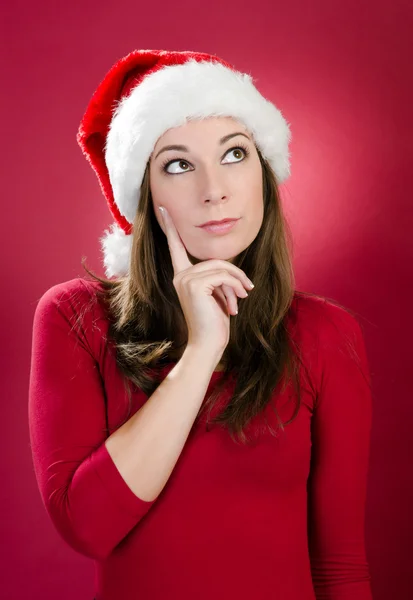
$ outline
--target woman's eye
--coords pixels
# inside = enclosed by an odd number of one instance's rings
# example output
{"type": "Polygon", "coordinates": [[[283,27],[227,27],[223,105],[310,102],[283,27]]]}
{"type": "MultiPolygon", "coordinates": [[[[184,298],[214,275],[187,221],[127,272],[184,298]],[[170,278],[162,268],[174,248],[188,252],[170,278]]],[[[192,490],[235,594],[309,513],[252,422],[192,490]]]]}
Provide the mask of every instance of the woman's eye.
{"type": "MultiPolygon", "coordinates": [[[[177,174],[190,170],[187,168],[190,163],[182,159],[177,160],[168,161],[163,165],[163,169],[166,173],[171,174],[177,174]],[[179,165],[178,168],[183,168],[183,171],[175,171],[175,165],[179,165]],[[170,170],[173,165],[174,166],[173,170],[170,170]]],[[[244,157],[248,156],[248,150],[243,147],[235,147],[237,148],[232,148],[226,153],[226,157],[232,153],[233,153],[237,160],[229,162],[240,162],[244,157]]]]}
{"type": "MultiPolygon", "coordinates": [[[[233,148],[228,151],[227,156],[232,153],[236,154],[237,155],[236,158],[243,158],[243,155],[246,155],[246,150],[242,148],[238,147],[237,148],[233,148]]],[[[237,162],[239,162],[238,160],[237,162]]]]}
{"type": "MultiPolygon", "coordinates": [[[[171,171],[170,169],[172,166],[173,165],[181,165],[181,169],[182,167],[182,165],[188,166],[189,163],[187,161],[183,160],[177,160],[167,163],[163,170],[168,173],[171,174],[173,174],[177,172],[175,170],[171,171]]],[[[189,169],[184,169],[184,171],[187,170],[189,169]]]]}

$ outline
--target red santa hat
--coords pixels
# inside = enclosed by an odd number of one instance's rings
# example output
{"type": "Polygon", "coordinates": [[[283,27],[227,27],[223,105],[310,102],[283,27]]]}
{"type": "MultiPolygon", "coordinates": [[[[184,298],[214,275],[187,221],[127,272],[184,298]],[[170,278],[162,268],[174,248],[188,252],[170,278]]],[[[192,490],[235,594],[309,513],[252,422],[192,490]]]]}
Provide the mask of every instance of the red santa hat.
{"type": "Polygon", "coordinates": [[[186,51],[134,50],[114,64],[94,92],[79,126],[77,141],[96,174],[112,215],[115,221],[99,240],[103,251],[105,272],[108,278],[127,275],[129,271],[133,224],[140,197],[140,188],[148,160],[159,137],[169,129],[183,125],[189,120],[215,116],[230,116],[242,123],[252,135],[255,143],[272,168],[279,184],[290,176],[289,144],[291,136],[290,127],[281,112],[257,90],[250,75],[235,70],[233,66],[215,55],[186,51]]]}

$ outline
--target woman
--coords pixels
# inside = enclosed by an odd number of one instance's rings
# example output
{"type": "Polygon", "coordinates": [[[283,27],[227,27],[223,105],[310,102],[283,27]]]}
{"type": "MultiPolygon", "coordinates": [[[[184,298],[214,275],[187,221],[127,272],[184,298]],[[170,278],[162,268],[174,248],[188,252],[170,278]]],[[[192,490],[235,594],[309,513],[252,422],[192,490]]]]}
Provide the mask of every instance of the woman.
{"type": "Polygon", "coordinates": [[[370,575],[365,551],[364,518],[372,405],[369,368],[361,328],[353,313],[332,301],[294,289],[288,229],[281,210],[279,186],[289,175],[289,126],[279,110],[259,93],[248,75],[237,72],[223,60],[206,54],[144,50],[132,52],[114,65],[93,95],[79,129],[78,142],[95,171],[115,222],[101,240],[107,278],[100,278],[85,267],[92,279],[77,278],[51,287],[40,299],[34,316],[29,412],[32,453],[41,496],[55,528],[74,550],[96,561],[96,600],[208,599],[213,598],[308,600],[371,600],[370,575]],[[205,222],[234,219],[228,228],[201,227],[205,222]]]}

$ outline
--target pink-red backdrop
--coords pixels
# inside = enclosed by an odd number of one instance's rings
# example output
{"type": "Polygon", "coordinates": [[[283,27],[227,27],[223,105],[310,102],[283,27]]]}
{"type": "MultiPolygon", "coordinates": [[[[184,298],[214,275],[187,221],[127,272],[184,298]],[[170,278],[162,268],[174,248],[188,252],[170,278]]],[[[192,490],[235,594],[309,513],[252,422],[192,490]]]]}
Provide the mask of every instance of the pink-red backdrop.
{"type": "Polygon", "coordinates": [[[3,224],[2,325],[2,445],[0,511],[2,524],[0,597],[9,600],[90,600],[93,596],[93,562],[68,548],[52,527],[40,499],[31,462],[27,416],[27,399],[32,319],[37,299],[51,285],[83,274],[79,259],[86,254],[89,266],[103,273],[97,239],[112,220],[94,175],[77,146],[75,133],[92,92],[113,62],[135,48],[189,49],[216,53],[254,76],[258,88],[281,108],[292,127],[292,175],[281,191],[295,240],[295,265],[298,287],[332,297],[356,311],[362,319],[373,378],[374,412],[368,494],[366,536],[375,600],[406,600],[413,597],[412,542],[413,537],[412,432],[412,249],[413,82],[412,57],[413,6],[410,0],[376,1],[350,0],[237,2],[233,4],[214,0],[200,7],[193,1],[151,3],[84,1],[80,3],[8,0],[2,3],[1,147],[3,224]]]}

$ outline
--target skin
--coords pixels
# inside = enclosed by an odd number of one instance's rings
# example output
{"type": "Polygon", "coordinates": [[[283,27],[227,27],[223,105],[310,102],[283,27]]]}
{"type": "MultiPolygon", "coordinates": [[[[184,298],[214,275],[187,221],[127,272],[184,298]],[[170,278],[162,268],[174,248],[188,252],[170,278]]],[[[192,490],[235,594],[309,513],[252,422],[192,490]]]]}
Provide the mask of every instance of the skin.
{"type": "Polygon", "coordinates": [[[150,159],[150,185],[155,214],[161,228],[165,233],[165,227],[158,206],[164,206],[171,217],[193,264],[210,259],[226,260],[230,262],[253,242],[261,228],[263,217],[263,201],[262,170],[257,151],[251,134],[241,123],[231,117],[211,117],[203,120],[188,121],[185,125],[167,130],[157,141],[150,159]],[[225,235],[214,235],[196,226],[207,221],[241,217],[233,229],[225,235]],[[186,145],[189,151],[169,150],[157,154],[164,146],[186,145]],[[240,134],[220,145],[219,141],[223,136],[242,131],[249,139],[240,134]],[[250,151],[248,157],[242,148],[236,150],[240,143],[250,151]],[[169,172],[162,171],[162,164],[166,161],[175,161],[164,168],[169,172]]]}

